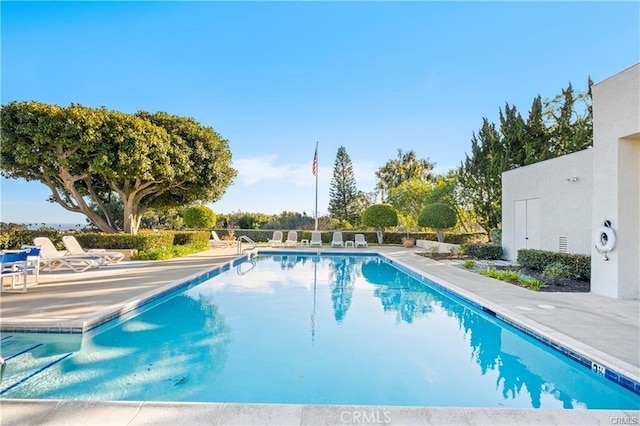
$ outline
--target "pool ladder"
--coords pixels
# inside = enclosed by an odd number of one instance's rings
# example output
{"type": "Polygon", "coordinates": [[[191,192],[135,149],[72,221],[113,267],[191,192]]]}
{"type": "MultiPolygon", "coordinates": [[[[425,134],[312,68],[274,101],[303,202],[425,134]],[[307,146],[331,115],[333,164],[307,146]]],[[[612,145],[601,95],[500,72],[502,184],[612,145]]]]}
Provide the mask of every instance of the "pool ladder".
{"type": "Polygon", "coordinates": [[[255,249],[256,245],[256,244],[253,240],[248,237],[244,235],[241,235],[237,240],[237,254],[244,254],[245,251],[249,251],[255,249]],[[246,248],[242,249],[242,241],[244,240],[250,244],[251,244],[251,247],[246,248]]]}

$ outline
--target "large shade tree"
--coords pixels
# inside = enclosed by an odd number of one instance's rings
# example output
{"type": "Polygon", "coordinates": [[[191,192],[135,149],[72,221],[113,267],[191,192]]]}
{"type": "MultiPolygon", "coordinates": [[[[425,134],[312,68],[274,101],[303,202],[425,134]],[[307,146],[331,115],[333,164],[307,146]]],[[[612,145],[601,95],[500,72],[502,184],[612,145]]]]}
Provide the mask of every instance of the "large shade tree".
{"type": "Polygon", "coordinates": [[[231,154],[227,142],[211,128],[203,126],[190,118],[177,117],[164,113],[151,114],[144,112],[133,115],[74,104],[64,107],[36,102],[9,102],[0,109],[0,128],[3,134],[0,149],[2,175],[9,178],[21,178],[31,181],[39,181],[48,186],[52,194],[49,200],[58,203],[69,211],[82,213],[103,232],[115,232],[119,230],[116,224],[120,218],[125,232],[136,234],[144,212],[151,207],[175,207],[197,202],[214,202],[221,197],[237,173],[231,166],[231,154]],[[113,201],[122,202],[122,218],[113,217],[113,201]]]}
{"type": "Polygon", "coordinates": [[[402,183],[409,180],[416,180],[422,182],[426,182],[430,180],[434,177],[433,170],[436,164],[431,162],[427,159],[422,159],[418,158],[416,153],[412,150],[405,152],[401,149],[398,149],[398,153],[396,158],[389,161],[375,172],[377,180],[376,189],[381,193],[382,201],[386,202],[390,189],[398,187],[402,183]]]}

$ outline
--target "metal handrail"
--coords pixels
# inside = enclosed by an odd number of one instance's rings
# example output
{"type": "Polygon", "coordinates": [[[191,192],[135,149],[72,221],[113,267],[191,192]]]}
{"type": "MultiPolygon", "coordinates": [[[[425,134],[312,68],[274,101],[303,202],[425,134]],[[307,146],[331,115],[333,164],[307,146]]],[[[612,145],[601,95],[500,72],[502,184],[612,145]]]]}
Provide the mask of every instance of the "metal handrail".
{"type": "Polygon", "coordinates": [[[256,267],[257,263],[255,260],[251,259],[249,262],[251,266],[249,269],[243,271],[242,269],[242,265],[246,263],[246,262],[239,263],[236,268],[237,270],[237,274],[239,275],[243,275],[249,272],[254,268],[256,267]]]}
{"type": "Polygon", "coordinates": [[[246,251],[248,250],[252,250],[256,248],[256,244],[253,240],[248,237],[244,235],[241,235],[237,240],[237,254],[242,254],[246,251]],[[253,245],[249,248],[242,249],[242,240],[244,240],[253,245]]]}

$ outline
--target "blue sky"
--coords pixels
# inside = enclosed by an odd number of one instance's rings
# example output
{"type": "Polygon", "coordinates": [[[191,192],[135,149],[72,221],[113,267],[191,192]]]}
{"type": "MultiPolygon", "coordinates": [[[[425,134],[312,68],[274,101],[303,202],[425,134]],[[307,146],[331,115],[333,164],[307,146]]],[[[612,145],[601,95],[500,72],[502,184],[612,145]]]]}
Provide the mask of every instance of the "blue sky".
{"type": "MultiPolygon", "coordinates": [[[[640,61],[639,2],[86,2],[1,2],[1,102],[33,100],[65,106],[74,103],[132,113],[142,110],[192,117],[228,138],[239,175],[221,200],[211,205],[218,214],[235,211],[277,213],[286,210],[313,213],[315,189],[311,166],[316,140],[319,144],[319,214],[327,213],[330,180],[337,148],[344,145],[353,162],[358,188],[369,192],[375,185],[375,171],[395,155],[398,148],[417,151],[418,156],[437,163],[438,173],[457,167],[470,147],[471,134],[481,126],[483,116],[497,123],[498,109],[508,101],[526,115],[534,97],[552,98],[571,82],[578,91],[584,91],[588,75],[597,83],[640,61]]],[[[45,201],[50,193],[42,183],[1,179],[1,220],[7,222],[61,222],[84,223],[84,217],[45,201]]]]}

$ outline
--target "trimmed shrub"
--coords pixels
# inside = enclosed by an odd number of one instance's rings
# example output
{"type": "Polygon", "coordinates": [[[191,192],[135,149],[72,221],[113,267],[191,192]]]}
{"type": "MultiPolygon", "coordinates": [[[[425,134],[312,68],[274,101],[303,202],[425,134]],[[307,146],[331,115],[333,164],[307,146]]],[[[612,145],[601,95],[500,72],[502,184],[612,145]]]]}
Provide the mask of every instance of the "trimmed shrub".
{"type": "Polygon", "coordinates": [[[477,259],[493,260],[497,260],[502,258],[503,254],[503,247],[489,244],[461,244],[461,253],[477,259]]]}
{"type": "Polygon", "coordinates": [[[162,231],[156,232],[146,231],[142,231],[135,235],[120,233],[115,234],[97,233],[80,233],[74,234],[81,246],[86,249],[94,248],[115,249],[133,249],[141,251],[166,246],[172,246],[174,243],[174,233],[169,231],[162,231]]]}
{"type": "Polygon", "coordinates": [[[398,216],[396,211],[390,204],[375,204],[368,207],[363,213],[361,219],[363,225],[378,229],[382,229],[393,226],[397,226],[398,222],[398,216]]]}
{"type": "Polygon", "coordinates": [[[533,269],[542,272],[548,267],[555,263],[562,265],[553,267],[557,270],[561,268],[570,271],[571,277],[586,281],[590,281],[591,265],[591,259],[588,255],[560,253],[540,250],[526,249],[518,250],[517,261],[521,266],[533,269]]]}
{"type": "Polygon", "coordinates": [[[203,205],[197,205],[185,209],[183,215],[185,225],[189,228],[198,228],[203,229],[215,227],[217,220],[217,216],[211,208],[203,205]]]}
{"type": "Polygon", "coordinates": [[[434,204],[429,204],[424,207],[421,212],[418,219],[418,225],[435,229],[447,229],[453,227],[457,222],[457,216],[455,210],[446,204],[440,203],[432,203],[434,204]]]}

